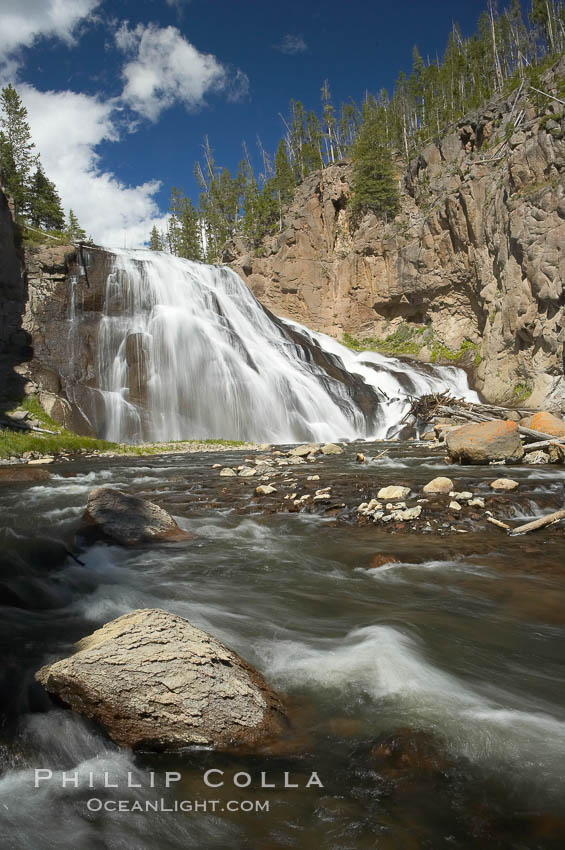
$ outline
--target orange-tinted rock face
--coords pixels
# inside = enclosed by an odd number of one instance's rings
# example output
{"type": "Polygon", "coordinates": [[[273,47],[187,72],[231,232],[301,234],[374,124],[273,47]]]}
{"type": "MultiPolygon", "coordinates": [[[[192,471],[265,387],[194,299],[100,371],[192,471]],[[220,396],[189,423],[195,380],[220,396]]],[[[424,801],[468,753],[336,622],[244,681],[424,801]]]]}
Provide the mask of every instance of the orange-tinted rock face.
{"type": "Polygon", "coordinates": [[[523,456],[524,452],[521,442],[517,424],[509,420],[496,420],[496,421],[465,425],[448,433],[446,439],[447,449],[452,460],[461,463],[487,463],[492,460],[505,460],[511,462],[519,462],[523,456]]]}
{"type": "Polygon", "coordinates": [[[527,418],[522,423],[524,426],[551,436],[565,437],[565,422],[560,418],[546,411],[541,411],[527,418]]]}

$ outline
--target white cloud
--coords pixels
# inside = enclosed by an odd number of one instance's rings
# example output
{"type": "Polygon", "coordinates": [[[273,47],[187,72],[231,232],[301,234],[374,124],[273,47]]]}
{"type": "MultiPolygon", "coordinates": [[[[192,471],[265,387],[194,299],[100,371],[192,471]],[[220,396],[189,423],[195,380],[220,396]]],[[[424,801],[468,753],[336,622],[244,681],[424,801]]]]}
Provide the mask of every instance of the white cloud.
{"type": "Polygon", "coordinates": [[[301,53],[307,51],[307,45],[302,35],[298,35],[286,34],[278,45],[274,48],[285,54],[291,55],[301,53]]]}
{"type": "Polygon", "coordinates": [[[1,35],[0,40],[0,74],[3,80],[14,79],[19,63],[19,51],[25,47],[30,47],[39,37],[54,37],[62,40],[69,44],[73,44],[73,34],[78,23],[89,16],[99,4],[101,0],[0,0],[1,35]]]}
{"type": "Polygon", "coordinates": [[[242,71],[230,72],[214,55],[200,52],[191,43],[187,41],[176,27],[160,28],[154,24],[140,24],[131,30],[125,21],[115,34],[116,44],[125,52],[133,56],[124,66],[122,74],[125,83],[121,100],[136,112],[152,121],[156,121],[163,110],[176,102],[181,102],[190,110],[204,105],[206,93],[223,91],[230,100],[239,99],[247,94],[249,80],[242,71]]]}
{"type": "Polygon", "coordinates": [[[160,187],[160,181],[152,180],[137,186],[127,186],[113,174],[102,169],[96,146],[105,141],[118,142],[116,104],[71,91],[41,92],[30,86],[20,86],[19,91],[27,108],[32,134],[47,174],[55,183],[61,195],[64,207],[73,209],[81,225],[95,241],[110,247],[123,246],[125,240],[128,247],[140,246],[147,239],[154,223],[160,229],[165,227],[165,218],[160,212],[154,196],[160,187]]]}

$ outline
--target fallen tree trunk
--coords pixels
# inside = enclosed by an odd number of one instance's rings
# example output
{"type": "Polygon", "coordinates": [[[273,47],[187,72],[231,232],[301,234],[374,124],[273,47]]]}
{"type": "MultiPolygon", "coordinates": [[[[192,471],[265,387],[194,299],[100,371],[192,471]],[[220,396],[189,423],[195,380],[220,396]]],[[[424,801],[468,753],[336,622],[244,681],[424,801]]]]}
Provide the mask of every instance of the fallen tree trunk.
{"type": "MultiPolygon", "coordinates": [[[[493,421],[499,418],[508,418],[509,409],[501,408],[497,408],[493,406],[481,406],[481,409],[488,411],[495,411],[501,414],[501,416],[494,416],[487,413],[482,413],[475,409],[478,405],[472,406],[465,402],[455,399],[447,399],[445,395],[440,397],[431,414],[430,418],[436,415],[451,417],[456,417],[471,422],[484,422],[493,421]],[[446,400],[450,401],[448,404],[441,403],[446,400]]],[[[555,442],[562,442],[563,440],[549,434],[528,428],[521,425],[517,425],[519,433],[523,436],[540,441],[555,442]]]]}
{"type": "Polygon", "coordinates": [[[561,509],[538,519],[517,527],[510,532],[510,536],[515,536],[528,533],[555,523],[565,518],[565,509],[561,509]]]}
{"type": "Polygon", "coordinates": [[[527,444],[524,448],[524,452],[528,453],[546,448],[553,444],[561,445],[565,444],[565,438],[554,438],[552,439],[546,439],[542,441],[534,443],[527,444]]]}

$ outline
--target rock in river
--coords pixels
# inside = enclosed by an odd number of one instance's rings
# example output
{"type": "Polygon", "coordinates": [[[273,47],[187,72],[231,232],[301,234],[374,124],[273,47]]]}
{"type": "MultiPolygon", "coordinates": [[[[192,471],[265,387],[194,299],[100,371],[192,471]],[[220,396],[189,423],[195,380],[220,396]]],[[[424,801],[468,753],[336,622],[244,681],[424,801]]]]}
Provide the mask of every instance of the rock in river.
{"type": "Polygon", "coordinates": [[[176,749],[190,745],[235,746],[256,746],[281,733],[286,725],[281,702],[258,673],[236,654],[207,633],[193,626],[185,619],[159,609],[135,610],[110,622],[76,644],[75,654],[40,669],[35,676],[49,693],[56,695],[64,704],[102,725],[118,745],[137,749],[176,749]]]}
{"type": "Polygon", "coordinates": [[[337,445],[330,443],[328,443],[321,446],[320,451],[323,455],[338,454],[343,454],[343,449],[337,445]]]}
{"type": "Polygon", "coordinates": [[[441,476],[433,479],[423,487],[423,492],[430,494],[446,494],[453,490],[454,485],[452,480],[446,477],[441,477],[441,476]]]}
{"type": "Polygon", "coordinates": [[[517,424],[509,420],[495,420],[485,422],[469,424],[448,432],[446,439],[447,448],[451,460],[461,463],[470,463],[481,464],[496,460],[502,460],[512,462],[519,462],[524,455],[517,424]]]}
{"type": "Polygon", "coordinates": [[[133,545],[161,540],[186,540],[193,539],[194,535],[181,529],[173,518],[164,509],[153,503],[111,488],[100,487],[93,490],[89,495],[87,508],[83,518],[89,530],[95,530],[123,545],[133,545]]]}
{"type": "Polygon", "coordinates": [[[504,490],[506,491],[513,490],[519,486],[519,482],[512,479],[504,478],[500,478],[495,480],[490,483],[490,487],[495,490],[504,490]]]}
{"type": "Polygon", "coordinates": [[[410,493],[410,488],[408,487],[396,486],[392,485],[380,489],[377,494],[377,499],[389,499],[393,500],[400,499],[405,499],[410,493]]]}
{"type": "Polygon", "coordinates": [[[560,437],[565,437],[565,422],[560,418],[546,411],[540,411],[522,420],[520,424],[536,431],[553,436],[560,437]]]}

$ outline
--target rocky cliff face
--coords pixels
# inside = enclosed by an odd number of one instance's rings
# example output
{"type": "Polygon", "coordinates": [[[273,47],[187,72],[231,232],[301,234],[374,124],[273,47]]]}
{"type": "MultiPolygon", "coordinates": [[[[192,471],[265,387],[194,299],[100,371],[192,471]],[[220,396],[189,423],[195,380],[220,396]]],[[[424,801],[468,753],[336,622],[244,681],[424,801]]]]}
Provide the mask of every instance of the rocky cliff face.
{"type": "Polygon", "coordinates": [[[110,258],[104,251],[97,249],[76,249],[72,246],[53,245],[27,249],[25,257],[28,291],[28,298],[22,325],[32,341],[33,357],[17,368],[28,383],[28,389],[36,392],[43,407],[54,420],[79,434],[94,435],[103,421],[103,411],[98,388],[97,353],[99,328],[104,304],[110,258]]]}
{"type": "MultiPolygon", "coordinates": [[[[381,339],[400,329],[402,339],[412,340],[409,350],[423,360],[454,362],[454,358],[470,369],[475,386],[489,402],[565,408],[564,360],[565,198],[565,106],[557,100],[541,98],[525,87],[459,122],[448,135],[425,146],[418,159],[398,171],[402,190],[402,212],[387,225],[370,215],[352,232],[348,215],[351,165],[343,161],[311,176],[298,188],[280,235],[266,239],[258,257],[250,256],[241,246],[226,257],[270,310],[341,339],[344,333],[381,339]]],[[[558,83],[565,78],[564,59],[543,77],[542,90],[558,97],[558,83]]]]}
{"type": "Polygon", "coordinates": [[[22,318],[25,308],[27,293],[24,272],[23,254],[19,250],[16,230],[13,222],[12,211],[9,201],[0,188],[0,410],[9,409],[23,393],[23,381],[14,370],[14,366],[21,362],[31,355],[28,336],[22,328],[22,318]]]}

